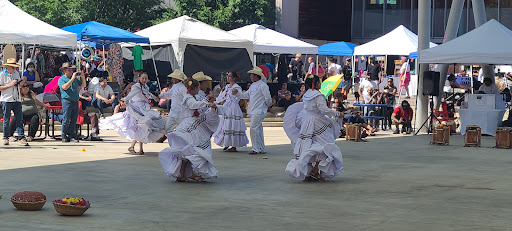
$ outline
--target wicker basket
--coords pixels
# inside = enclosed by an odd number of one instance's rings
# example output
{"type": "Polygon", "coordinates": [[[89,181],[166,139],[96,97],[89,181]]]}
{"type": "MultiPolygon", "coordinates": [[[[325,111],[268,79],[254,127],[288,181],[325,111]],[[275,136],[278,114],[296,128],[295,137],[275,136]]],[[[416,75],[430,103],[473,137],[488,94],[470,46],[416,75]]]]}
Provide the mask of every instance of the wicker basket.
{"type": "Polygon", "coordinates": [[[57,213],[68,216],[79,216],[83,214],[89,207],[84,206],[72,205],[56,203],[53,203],[54,206],[57,213]]]}
{"type": "Polygon", "coordinates": [[[41,210],[41,209],[44,205],[46,202],[46,200],[41,201],[37,202],[20,202],[12,200],[11,199],[12,204],[19,210],[26,211],[30,211],[41,210]]]}

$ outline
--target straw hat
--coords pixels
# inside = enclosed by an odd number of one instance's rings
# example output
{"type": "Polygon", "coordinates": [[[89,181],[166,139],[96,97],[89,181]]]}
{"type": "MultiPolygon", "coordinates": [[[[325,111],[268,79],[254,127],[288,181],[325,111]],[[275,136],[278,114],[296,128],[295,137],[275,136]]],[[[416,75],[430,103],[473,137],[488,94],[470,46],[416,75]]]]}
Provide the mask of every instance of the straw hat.
{"type": "Polygon", "coordinates": [[[63,63],[60,69],[60,71],[64,71],[64,70],[69,68],[74,69],[76,69],[76,66],[74,65],[72,65],[68,62],[64,62],[66,63],[63,63]]]}
{"type": "Polygon", "coordinates": [[[194,79],[200,82],[203,81],[211,81],[212,79],[211,77],[206,75],[202,72],[198,72],[196,73],[191,77],[194,79]]]}
{"type": "Polygon", "coordinates": [[[265,78],[264,74],[263,73],[261,68],[256,66],[257,67],[254,67],[251,71],[250,69],[247,73],[251,74],[255,74],[260,76],[261,78],[265,78]]]}
{"type": "Polygon", "coordinates": [[[10,58],[3,64],[1,65],[4,66],[18,67],[22,66],[19,63],[18,64],[14,58],[10,58]]]}
{"type": "Polygon", "coordinates": [[[183,81],[187,79],[187,77],[181,70],[177,69],[175,70],[174,71],[174,72],[168,75],[169,78],[173,78],[177,79],[181,81],[183,81]]]}

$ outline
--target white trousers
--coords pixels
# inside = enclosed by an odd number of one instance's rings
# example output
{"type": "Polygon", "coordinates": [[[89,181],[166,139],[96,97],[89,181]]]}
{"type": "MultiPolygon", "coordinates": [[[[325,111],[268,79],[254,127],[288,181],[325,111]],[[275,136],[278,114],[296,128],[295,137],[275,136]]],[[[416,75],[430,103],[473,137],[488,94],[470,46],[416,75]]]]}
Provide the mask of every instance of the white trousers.
{"type": "Polygon", "coordinates": [[[264,119],[266,116],[266,111],[265,113],[257,114],[253,114],[251,115],[250,126],[250,135],[252,146],[252,150],[256,152],[266,152],[265,148],[264,139],[263,128],[262,123],[264,119]]]}
{"type": "Polygon", "coordinates": [[[177,118],[174,117],[170,115],[169,116],[166,122],[165,127],[165,132],[168,133],[172,132],[181,122],[182,121],[181,117],[177,118]]]}

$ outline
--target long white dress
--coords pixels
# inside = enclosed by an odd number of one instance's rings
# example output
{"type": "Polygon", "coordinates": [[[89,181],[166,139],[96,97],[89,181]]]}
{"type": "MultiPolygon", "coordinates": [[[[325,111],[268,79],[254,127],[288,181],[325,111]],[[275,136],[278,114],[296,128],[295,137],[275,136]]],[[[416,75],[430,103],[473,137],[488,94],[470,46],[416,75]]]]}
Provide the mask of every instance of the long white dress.
{"type": "Polygon", "coordinates": [[[319,162],[319,167],[320,175],[325,178],[331,178],[343,172],[342,161],[342,154],[335,141],[339,134],[338,133],[340,129],[338,123],[330,117],[334,117],[339,116],[339,112],[333,111],[327,107],[325,96],[318,91],[309,89],[303,96],[303,103],[297,103],[290,106],[285,113],[284,126],[285,131],[291,141],[295,158],[288,163],[286,170],[292,177],[303,179],[308,176],[314,166],[319,162]]]}
{"type": "Polygon", "coordinates": [[[219,122],[219,118],[216,109],[210,108],[203,114],[194,117],[194,112],[198,109],[207,107],[208,103],[206,100],[198,101],[192,95],[186,94],[182,106],[182,114],[184,118],[174,131],[167,134],[170,147],[163,150],[159,153],[159,159],[164,172],[171,177],[179,177],[182,160],[186,159],[191,162],[185,169],[185,173],[184,177],[189,178],[194,174],[203,177],[204,179],[217,177],[218,172],[213,166],[211,143],[211,136],[217,128],[219,122]]]}
{"type": "Polygon", "coordinates": [[[151,110],[149,102],[151,98],[151,94],[147,85],[141,86],[139,82],[132,86],[130,93],[123,99],[127,102],[127,107],[125,112],[116,114],[101,120],[99,126],[100,130],[115,130],[123,137],[132,141],[134,140],[139,142],[148,143],[156,142],[161,137],[165,134],[164,128],[166,122],[166,118],[162,117],[158,111],[151,110]]]}
{"type": "Polygon", "coordinates": [[[213,134],[214,138],[214,142],[218,145],[224,147],[245,147],[249,142],[246,133],[247,128],[244,120],[242,112],[239,105],[240,98],[239,97],[243,89],[236,83],[233,85],[226,85],[225,89],[221,93],[217,99],[217,103],[226,100],[222,107],[222,114],[219,125],[217,131],[213,134]],[[232,94],[233,89],[237,89],[239,92],[235,95],[232,94]]]}

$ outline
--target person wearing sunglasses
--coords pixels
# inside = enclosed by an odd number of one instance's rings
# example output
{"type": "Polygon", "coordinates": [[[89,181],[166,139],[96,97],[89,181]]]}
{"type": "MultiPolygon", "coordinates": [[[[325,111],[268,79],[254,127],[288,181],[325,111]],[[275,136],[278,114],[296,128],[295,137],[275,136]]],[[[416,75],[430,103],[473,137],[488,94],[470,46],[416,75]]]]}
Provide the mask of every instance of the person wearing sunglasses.
{"type": "MultiPolygon", "coordinates": [[[[29,85],[25,80],[20,83],[20,94],[21,98],[22,114],[23,124],[27,124],[28,121],[31,124],[28,135],[25,140],[28,142],[32,141],[36,134],[39,127],[39,123],[40,119],[38,113],[39,107],[43,108],[47,108],[50,104],[45,104],[37,100],[36,96],[34,92],[30,90],[29,85]]],[[[17,141],[13,136],[16,128],[16,117],[12,116],[10,120],[10,127],[9,132],[10,132],[9,136],[11,141],[17,141]]]]}

